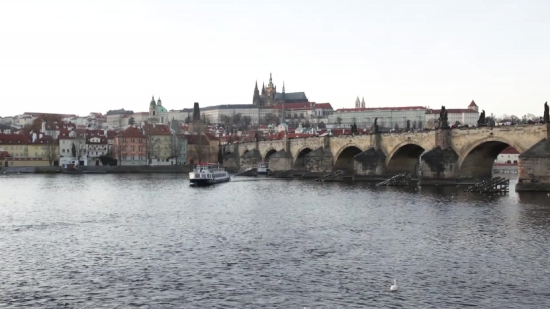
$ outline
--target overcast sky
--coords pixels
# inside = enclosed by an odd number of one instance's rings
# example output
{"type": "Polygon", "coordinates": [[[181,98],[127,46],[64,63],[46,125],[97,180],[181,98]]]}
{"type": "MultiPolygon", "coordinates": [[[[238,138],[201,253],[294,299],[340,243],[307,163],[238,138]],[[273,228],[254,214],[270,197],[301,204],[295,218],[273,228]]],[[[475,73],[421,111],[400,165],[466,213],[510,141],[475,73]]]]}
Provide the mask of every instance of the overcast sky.
{"type": "Polygon", "coordinates": [[[152,95],[160,96],[167,109],[191,108],[194,101],[203,106],[223,104],[251,104],[255,80],[268,83],[270,71],[279,90],[285,82],[287,92],[304,91],[310,100],[319,103],[330,102],[334,108],[353,107],[357,96],[364,97],[368,107],[393,106],[417,106],[466,108],[472,99],[487,113],[523,115],[527,113],[542,115],[544,102],[550,100],[550,1],[463,0],[459,1],[369,1],[365,0],[313,1],[232,1],[228,0],[166,1],[0,1],[0,83],[1,117],[27,112],[46,112],[86,114],[122,108],[146,112],[152,95]]]}

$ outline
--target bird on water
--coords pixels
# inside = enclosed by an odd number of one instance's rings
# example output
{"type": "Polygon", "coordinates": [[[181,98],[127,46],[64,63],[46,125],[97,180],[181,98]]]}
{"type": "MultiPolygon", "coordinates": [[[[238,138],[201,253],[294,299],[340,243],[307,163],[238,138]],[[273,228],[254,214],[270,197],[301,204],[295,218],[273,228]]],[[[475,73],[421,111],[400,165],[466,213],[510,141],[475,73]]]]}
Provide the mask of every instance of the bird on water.
{"type": "Polygon", "coordinates": [[[394,279],[394,284],[390,286],[390,291],[396,291],[398,290],[397,281],[398,280],[394,279]]]}

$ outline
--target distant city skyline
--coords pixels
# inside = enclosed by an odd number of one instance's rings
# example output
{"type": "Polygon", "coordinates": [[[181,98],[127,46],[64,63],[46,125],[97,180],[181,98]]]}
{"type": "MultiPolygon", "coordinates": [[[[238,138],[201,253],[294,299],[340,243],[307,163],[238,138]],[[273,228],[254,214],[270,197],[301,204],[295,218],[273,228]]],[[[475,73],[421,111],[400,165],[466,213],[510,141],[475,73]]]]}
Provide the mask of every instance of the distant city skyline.
{"type": "Polygon", "coordinates": [[[287,92],[304,91],[310,101],[330,104],[336,109],[354,107],[357,96],[365,98],[366,107],[414,106],[464,108],[473,100],[489,115],[515,115],[521,117],[529,113],[542,116],[544,102],[549,101],[550,51],[550,2],[544,1],[367,1],[279,1],[275,2],[237,1],[96,1],[92,2],[48,1],[1,2],[0,9],[3,13],[0,34],[0,94],[3,101],[0,117],[11,116],[28,112],[46,112],[84,115],[122,108],[139,112],[147,110],[151,97],[161,98],[166,109],[192,108],[195,101],[202,107],[223,104],[251,104],[255,82],[268,84],[270,71],[278,90],[285,84],[287,92]]]}

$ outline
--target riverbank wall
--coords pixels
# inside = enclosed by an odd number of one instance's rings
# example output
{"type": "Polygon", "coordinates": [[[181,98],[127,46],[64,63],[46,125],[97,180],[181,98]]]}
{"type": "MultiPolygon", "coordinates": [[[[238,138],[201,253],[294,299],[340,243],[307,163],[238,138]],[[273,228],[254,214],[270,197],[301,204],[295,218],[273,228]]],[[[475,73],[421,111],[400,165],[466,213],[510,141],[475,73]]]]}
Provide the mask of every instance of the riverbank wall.
{"type": "Polygon", "coordinates": [[[169,166],[79,166],[77,171],[66,171],[61,167],[57,166],[37,167],[4,167],[0,168],[0,173],[4,174],[23,173],[55,173],[78,174],[113,174],[136,173],[188,173],[192,171],[193,167],[190,165],[173,165],[169,166]]]}

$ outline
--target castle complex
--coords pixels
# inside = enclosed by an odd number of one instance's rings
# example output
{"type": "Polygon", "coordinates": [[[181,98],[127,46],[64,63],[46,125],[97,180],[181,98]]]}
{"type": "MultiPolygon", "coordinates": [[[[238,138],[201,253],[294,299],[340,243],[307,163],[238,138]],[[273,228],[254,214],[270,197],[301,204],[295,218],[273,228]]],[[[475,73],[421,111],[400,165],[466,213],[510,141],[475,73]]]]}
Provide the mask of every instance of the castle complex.
{"type": "Polygon", "coordinates": [[[257,81],[256,83],[253,96],[253,105],[258,106],[273,106],[278,105],[284,103],[304,103],[309,102],[304,92],[298,92],[286,93],[284,84],[283,82],[282,92],[277,92],[276,86],[273,84],[271,72],[270,75],[269,82],[266,88],[263,83],[261,94],[258,88],[257,81]]]}

